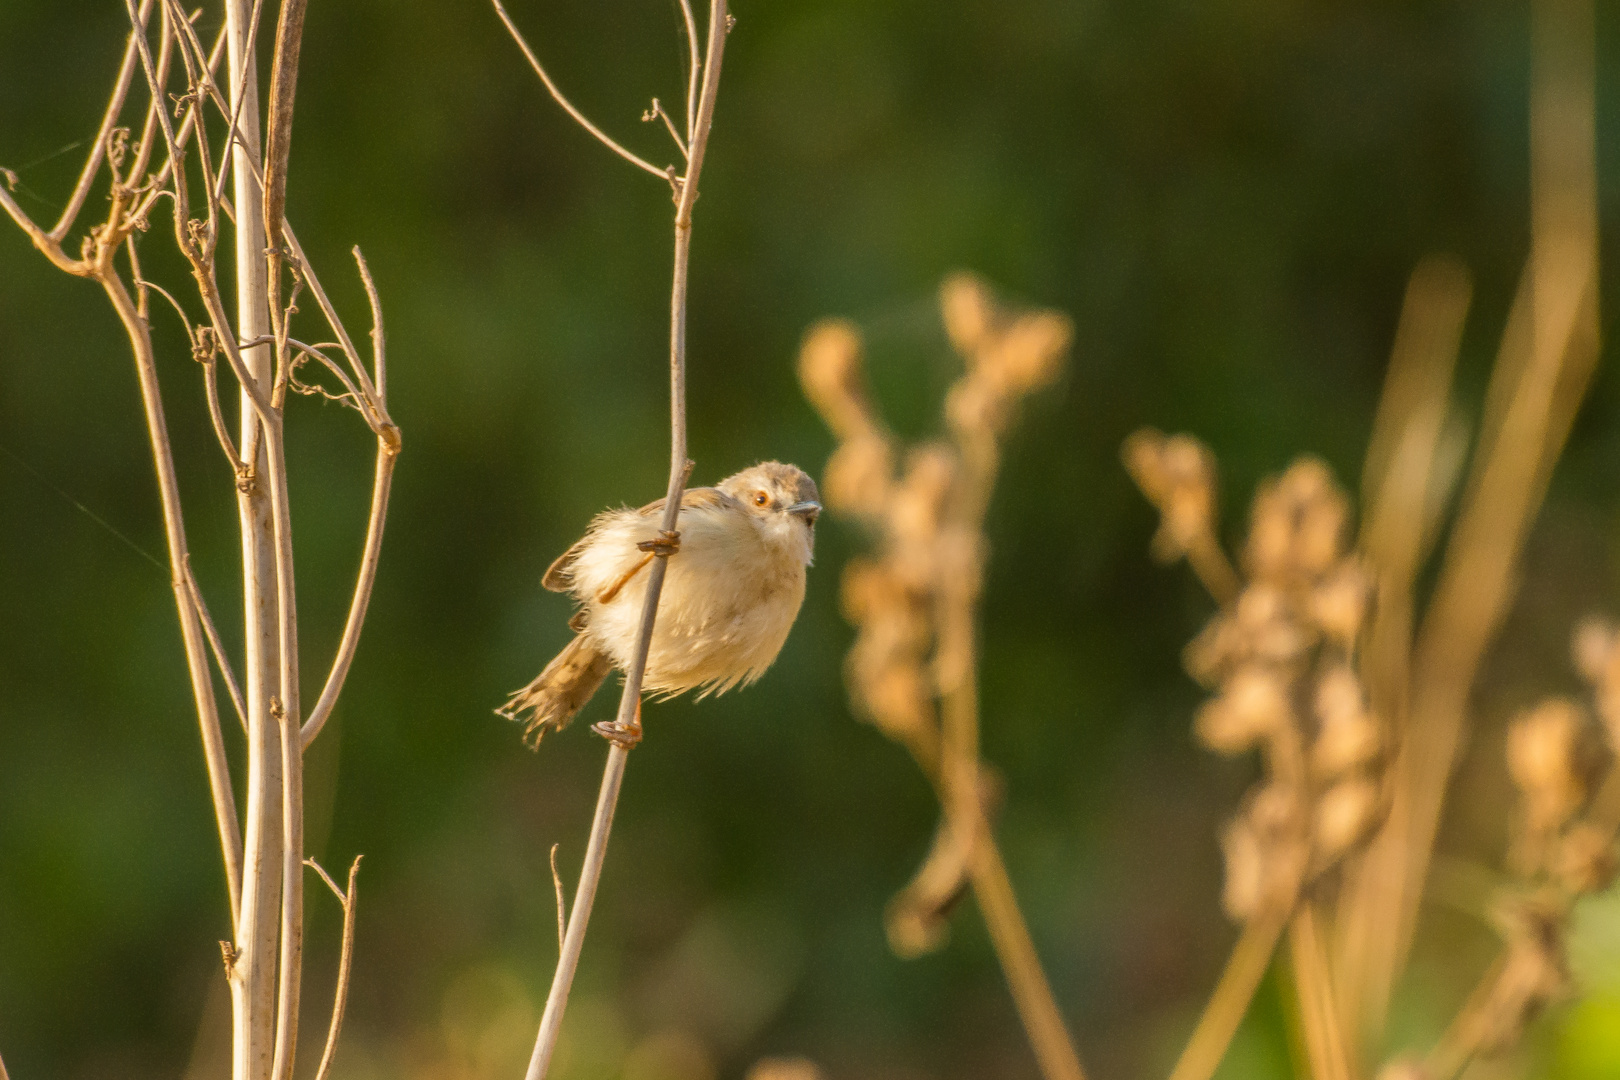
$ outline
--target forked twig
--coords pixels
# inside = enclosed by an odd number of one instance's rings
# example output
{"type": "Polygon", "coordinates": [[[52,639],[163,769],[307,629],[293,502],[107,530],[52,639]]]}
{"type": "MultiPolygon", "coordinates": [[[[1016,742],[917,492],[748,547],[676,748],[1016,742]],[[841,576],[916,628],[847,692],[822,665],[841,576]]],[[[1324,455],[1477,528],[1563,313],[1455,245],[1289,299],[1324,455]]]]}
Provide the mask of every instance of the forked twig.
{"type": "MultiPolygon", "coordinates": [[[[637,646],[628,668],[615,722],[603,726],[611,742],[572,912],[525,1079],[544,1080],[554,1052],[600,878],[609,834],[629,752],[640,732],[638,716],[642,683],[668,560],[658,557],[649,572],[637,646]]],[[[729,19],[725,0],[711,0],[707,53],[704,60],[702,85],[686,175],[679,185],[674,227],[674,265],[672,273],[670,355],[671,463],[661,528],[665,534],[675,534],[685,481],[693,464],[687,459],[686,378],[686,309],[692,214],[698,191],[698,181],[710,132],[729,19]]],[[[664,175],[616,146],[569,106],[555,90],[497,0],[491,0],[548,87],[574,118],[623,155],[659,175],[664,175]]]]}
{"type": "Polygon", "coordinates": [[[565,97],[546,71],[500,1],[491,0],[498,15],[553,98],[571,117],[604,145],[629,162],[661,179],[667,178],[669,171],[657,167],[624,147],[591,122],[565,97]]]}
{"type": "Polygon", "coordinates": [[[340,902],[344,913],[340,959],[332,1013],[325,1045],[315,1080],[327,1080],[337,1044],[345,1012],[351,974],[354,938],[357,875],[362,857],[357,855],[350,867],[346,891],[340,889],[326,871],[314,859],[306,859],[305,864],[315,870],[340,902]]]}
{"type": "Polygon", "coordinates": [[[109,98],[100,127],[71,194],[59,218],[47,235],[59,244],[67,235],[83,206],[106,153],[109,138],[122,111],[135,69],[137,54],[136,37],[145,32],[153,0],[141,0],[138,18],[139,29],[132,27],[112,93],[109,98]]]}

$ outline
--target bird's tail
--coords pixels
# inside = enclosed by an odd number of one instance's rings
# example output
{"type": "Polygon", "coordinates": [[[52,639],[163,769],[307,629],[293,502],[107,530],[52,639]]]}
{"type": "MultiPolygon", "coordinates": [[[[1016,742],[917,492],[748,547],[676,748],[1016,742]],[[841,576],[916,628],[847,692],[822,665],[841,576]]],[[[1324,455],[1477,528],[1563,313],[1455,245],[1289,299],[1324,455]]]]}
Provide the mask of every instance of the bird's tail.
{"type": "Polygon", "coordinates": [[[501,716],[523,724],[525,739],[535,747],[547,731],[561,731],[589,701],[613,669],[612,661],[583,634],[579,634],[545,668],[530,684],[513,693],[505,705],[496,711],[501,716]]]}

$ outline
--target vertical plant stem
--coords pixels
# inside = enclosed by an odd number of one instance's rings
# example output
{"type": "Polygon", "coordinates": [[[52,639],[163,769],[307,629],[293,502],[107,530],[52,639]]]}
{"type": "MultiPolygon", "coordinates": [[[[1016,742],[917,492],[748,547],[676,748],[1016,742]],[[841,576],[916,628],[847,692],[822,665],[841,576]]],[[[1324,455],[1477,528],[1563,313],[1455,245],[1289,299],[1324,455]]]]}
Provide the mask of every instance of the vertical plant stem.
{"type": "MultiPolygon", "coordinates": [[[[283,781],[279,726],[270,707],[280,688],[280,629],[267,441],[249,393],[243,388],[239,440],[248,470],[248,481],[237,489],[241,532],[246,658],[243,690],[248,712],[248,781],[242,914],[236,943],[237,957],[233,981],[233,1080],[269,1080],[273,1062],[276,951],[283,873],[283,781]]],[[[248,46],[251,33],[248,0],[225,0],[227,51],[232,112],[240,117],[231,157],[235,227],[234,263],[237,295],[237,338],[250,341],[268,338],[272,332],[267,291],[262,197],[255,178],[261,135],[256,57],[248,46]]],[[[243,364],[261,398],[269,398],[272,363],[270,346],[261,344],[241,351],[243,364]]]]}
{"type": "Polygon", "coordinates": [[[233,923],[242,886],[242,840],[203,633],[188,585],[188,549],[172,455],[148,327],[125,288],[108,267],[98,276],[131,341],[154,461],[170,559],[170,573],[198,717],[224,865],[233,923]]]}
{"type": "Polygon", "coordinates": [[[1050,1080],[1083,1080],[1085,1074],[1034,947],[999,850],[983,823],[970,855],[970,880],[1015,1004],[1043,1076],[1050,1080]]]}
{"type": "Polygon", "coordinates": [[[1340,1023],[1340,1012],[1334,1001],[1332,979],[1317,921],[1315,900],[1305,899],[1298,905],[1289,925],[1290,948],[1300,1008],[1301,1022],[1314,1080],[1351,1080],[1352,1071],[1340,1023]]]}
{"type": "Polygon", "coordinates": [[[1255,913],[1244,926],[1214,991],[1208,1000],[1192,1035],[1170,1076],[1170,1080],[1209,1080],[1221,1062],[1269,965],[1287,918],[1287,912],[1277,908],[1267,908],[1255,913]]]}
{"type": "Polygon", "coordinates": [[[283,875],[275,1040],[271,1075],[274,1080],[291,1080],[296,1054],[300,999],[303,932],[303,747],[300,693],[297,610],[282,406],[288,365],[285,354],[291,308],[283,311],[281,293],[285,198],[296,87],[306,0],[282,0],[273,51],[267,138],[263,168],[263,211],[266,300],[275,341],[276,386],[269,393],[274,414],[264,433],[269,472],[278,614],[279,686],[278,724],[283,781],[283,875]]]}
{"type": "MultiPolygon", "coordinates": [[[[691,466],[687,459],[686,384],[686,315],[692,212],[698,194],[698,183],[712,121],[729,18],[725,0],[712,0],[697,122],[690,145],[686,175],[679,181],[674,230],[674,257],[670,313],[671,463],[661,528],[665,534],[675,534],[685,481],[691,466]]],[[[615,738],[610,748],[573,908],[525,1080],[545,1080],[554,1053],[605,858],[607,844],[631,742],[615,738]]],[[[650,570],[637,648],[628,671],[615,722],[618,731],[627,732],[639,727],[640,693],[668,559],[656,558],[650,570]]]]}
{"type": "Polygon", "coordinates": [[[1597,262],[1598,258],[1593,20],[1592,0],[1539,0],[1532,13],[1531,132],[1531,255],[1488,392],[1485,422],[1466,494],[1413,652],[1409,720],[1394,768],[1394,792],[1389,817],[1365,857],[1366,902],[1382,931],[1373,944],[1361,990],[1367,1034],[1378,1035],[1394,984],[1411,949],[1449,781],[1465,732],[1469,701],[1481,664],[1517,593],[1519,558],[1598,358],[1597,262]]]}

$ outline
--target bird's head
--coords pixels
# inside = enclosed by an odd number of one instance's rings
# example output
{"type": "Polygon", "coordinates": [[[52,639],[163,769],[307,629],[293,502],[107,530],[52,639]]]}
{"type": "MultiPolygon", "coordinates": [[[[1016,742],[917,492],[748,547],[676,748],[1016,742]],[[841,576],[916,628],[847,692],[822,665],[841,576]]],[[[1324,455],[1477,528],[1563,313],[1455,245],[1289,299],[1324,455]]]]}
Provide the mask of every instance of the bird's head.
{"type": "Polygon", "coordinates": [[[813,553],[814,524],[822,508],[815,482],[808,474],[793,465],[770,461],[758,464],[729,477],[718,485],[719,489],[736,500],[756,519],[766,536],[799,552],[807,565],[813,553]]]}

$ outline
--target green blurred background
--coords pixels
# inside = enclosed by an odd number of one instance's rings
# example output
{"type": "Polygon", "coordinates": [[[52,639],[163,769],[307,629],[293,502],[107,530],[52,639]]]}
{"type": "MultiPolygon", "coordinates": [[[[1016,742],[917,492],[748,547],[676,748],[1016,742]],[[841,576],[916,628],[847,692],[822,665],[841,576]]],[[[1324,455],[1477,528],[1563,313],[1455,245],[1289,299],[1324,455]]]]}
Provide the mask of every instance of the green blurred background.
{"type": "MultiPolygon", "coordinates": [[[[1221,456],[1228,536],[1239,536],[1251,486],[1301,452],[1319,453],[1354,487],[1408,271],[1431,250],[1459,254],[1477,274],[1458,394],[1477,405],[1527,242],[1528,5],[1495,0],[738,2],[695,233],[691,312],[691,451],[702,483],[771,456],[819,471],[832,443],[794,383],[794,350],[811,320],[841,313],[867,328],[878,395],[898,431],[926,435],[955,366],[936,323],[935,287],[950,269],[977,269],[1015,301],[1068,312],[1077,329],[1069,375],[1025,410],[993,509],[983,663],[985,749],[1009,790],[999,831],[1038,946],[1087,1064],[1099,1078],[1163,1074],[1235,936],[1220,912],[1217,833],[1253,768],[1199,752],[1187,732],[1198,694],[1177,659],[1211,608],[1185,571],[1148,560],[1154,517],[1118,467],[1119,440],[1141,423],[1201,434],[1221,456]]],[[[337,1074],[349,1078],[517,1076],[556,955],[548,847],[576,874],[604,750],[581,725],[531,754],[491,711],[566,639],[567,601],[539,589],[538,576],[599,508],[653,498],[665,481],[669,192],[578,132],[546,98],[488,7],[474,0],[315,0],[306,28],[288,211],[353,329],[367,323],[346,248],[365,248],[389,315],[392,409],[406,435],[375,600],[342,708],[310,759],[310,852],[336,871],[363,851],[354,995],[337,1074]]],[[[51,268],[7,222],[0,230],[0,1047],[15,1078],[223,1076],[222,876],[166,574],[72,503],[163,560],[154,486],[126,344],[100,292],[51,268]]],[[[1029,1078],[1034,1067],[972,901],[961,905],[945,952],[903,963],[887,951],[880,914],[926,851],[937,809],[907,756],[848,713],[839,666],[851,634],[836,610],[838,570],[863,539],[828,519],[801,621],[771,675],[746,693],[649,709],[650,738],[633,756],[557,1079],[703,1080],[703,1058],[730,1079],[763,1054],[807,1054],[841,1078],[1029,1078]]],[[[1594,607],[1620,611],[1620,383],[1603,367],[1531,543],[1524,593],[1492,661],[1446,849],[1495,864],[1504,834],[1501,723],[1510,709],[1572,683],[1564,649],[1569,622],[1594,607]]],[[[123,40],[120,4],[9,0],[0,5],[0,155],[30,212],[54,218],[94,125],[123,40]]],[[[674,4],[563,5],[516,2],[513,10],[561,82],[592,117],[655,161],[669,157],[660,132],[636,121],[650,96],[680,100],[683,45],[674,4]]],[[[292,408],[292,478],[307,687],[323,672],[347,603],[369,483],[370,441],[354,415],[301,399],[292,408]]],[[[239,641],[230,478],[205,426],[199,377],[170,314],[156,312],[160,361],[199,574],[228,640],[239,641]]],[[[1582,913],[1577,961],[1596,997],[1536,1027],[1526,1054],[1541,1076],[1620,1076],[1620,907],[1599,902],[1582,913]]],[[[1397,1035],[1423,1045],[1491,954],[1489,931],[1443,911],[1432,919],[1396,1020],[1397,1035]]],[[[1620,217],[1620,21],[1599,7],[1599,159],[1607,263],[1620,217]]],[[[1269,979],[1222,1075],[1265,1078],[1291,1073],[1282,999],[1269,979]]],[[[336,904],[312,887],[304,1069],[314,1067],[335,960],[336,904]]],[[[153,275],[181,289],[162,223],[145,243],[153,275]]]]}

